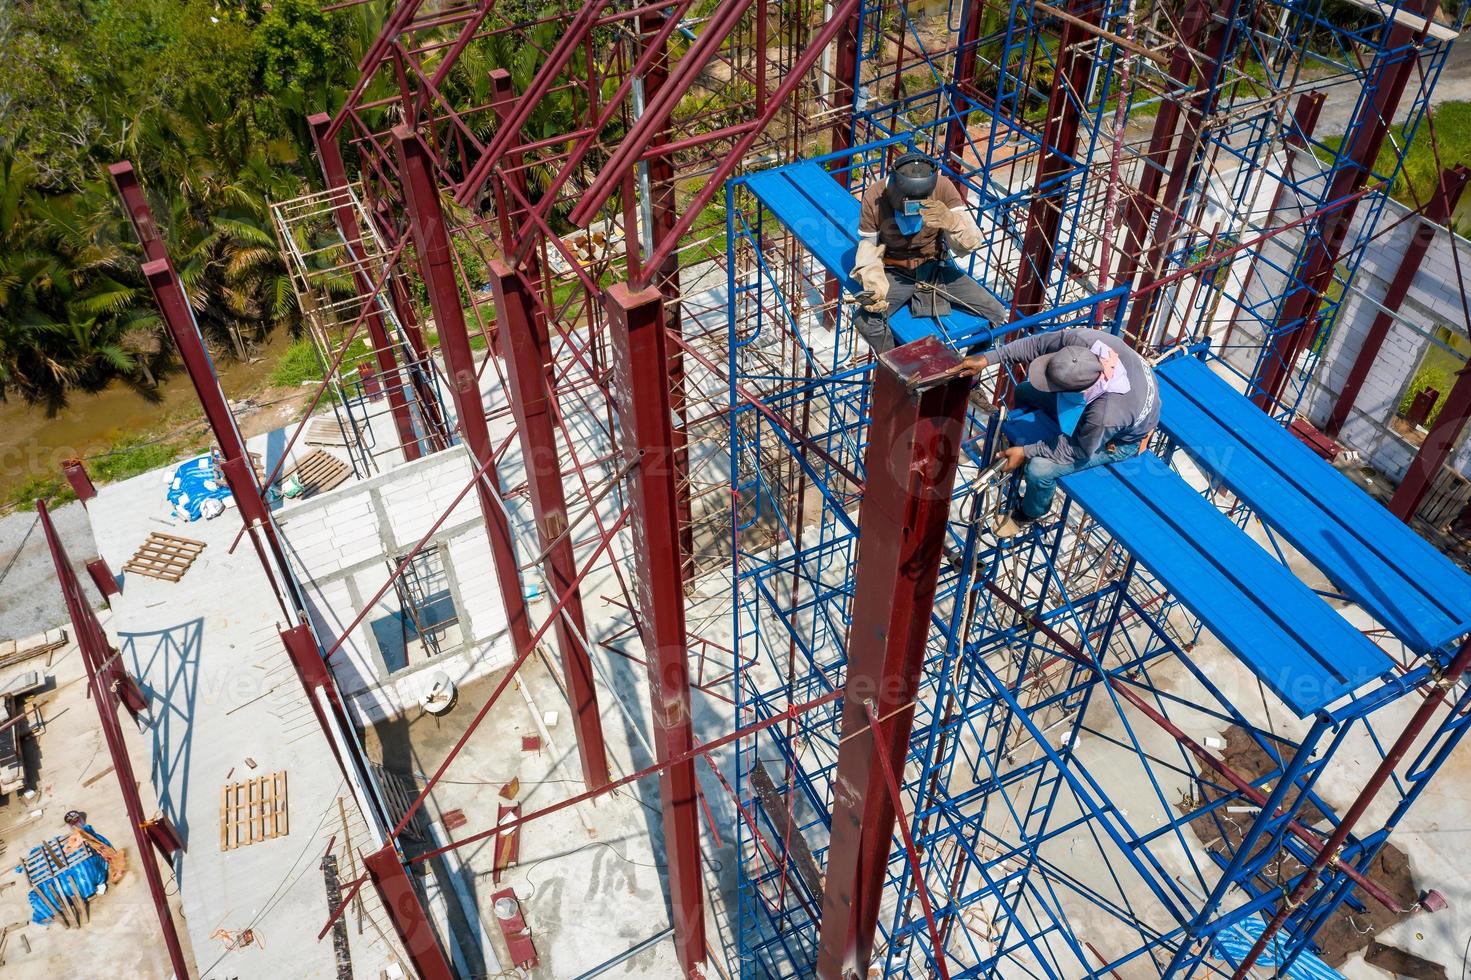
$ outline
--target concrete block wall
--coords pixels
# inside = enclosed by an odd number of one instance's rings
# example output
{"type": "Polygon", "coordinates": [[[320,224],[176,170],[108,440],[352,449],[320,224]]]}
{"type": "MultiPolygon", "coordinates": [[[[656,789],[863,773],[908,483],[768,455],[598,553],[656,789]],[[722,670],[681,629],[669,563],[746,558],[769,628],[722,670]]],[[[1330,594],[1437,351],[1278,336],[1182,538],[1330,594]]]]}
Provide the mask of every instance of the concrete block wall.
{"type": "MultiPolygon", "coordinates": [[[[1340,442],[1362,453],[1368,463],[1395,480],[1402,478],[1418,448],[1389,425],[1438,325],[1466,335],[1450,232],[1414,218],[1405,219],[1409,209],[1391,200],[1378,220],[1378,230],[1391,229],[1366,245],[1322,356],[1316,366],[1300,410],[1314,424],[1323,425],[1344,383],[1412,237],[1432,228],[1434,237],[1340,434],[1340,442]]],[[[1303,239],[1299,232],[1288,231],[1263,244],[1262,252],[1278,269],[1259,261],[1246,297],[1249,303],[1262,303],[1266,296],[1281,294],[1290,267],[1303,239]]],[[[1229,347],[1220,355],[1242,374],[1251,375],[1263,333],[1262,324],[1244,312],[1239,318],[1229,347]]],[[[1471,441],[1463,440],[1453,459],[1453,467],[1465,475],[1471,467],[1471,441]]],[[[1471,274],[1471,242],[1459,238],[1462,270],[1471,274]]],[[[1232,281],[1239,285],[1247,267],[1243,257],[1232,267],[1232,281]]],[[[1295,208],[1279,208],[1279,222],[1292,219],[1295,208]]],[[[1355,227],[1347,240],[1354,241],[1363,228],[1355,227]]],[[[1271,315],[1270,304],[1263,304],[1262,315],[1271,315]]]]}
{"type": "MultiPolygon", "coordinates": [[[[385,583],[398,558],[417,545],[471,479],[475,469],[462,447],[452,448],[308,500],[286,506],[277,515],[292,570],[303,587],[313,628],[323,644],[332,645],[385,583]]],[[[475,493],[467,493],[424,546],[441,550],[460,626],[461,642],[438,655],[390,674],[370,623],[400,611],[396,593],[390,589],[359,626],[348,634],[330,663],[341,689],[367,721],[391,718],[417,703],[441,671],[458,685],[508,665],[512,658],[505,610],[475,493]]]]}

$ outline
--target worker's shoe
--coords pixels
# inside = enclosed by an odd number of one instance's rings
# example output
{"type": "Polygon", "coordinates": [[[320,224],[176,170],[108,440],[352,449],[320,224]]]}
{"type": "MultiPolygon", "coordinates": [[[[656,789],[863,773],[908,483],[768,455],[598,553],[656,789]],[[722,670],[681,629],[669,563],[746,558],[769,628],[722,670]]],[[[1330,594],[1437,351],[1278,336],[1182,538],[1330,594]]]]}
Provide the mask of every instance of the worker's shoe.
{"type": "Polygon", "coordinates": [[[1038,519],[1025,514],[1020,508],[1014,508],[1008,515],[998,521],[995,527],[995,532],[999,538],[1008,538],[1021,534],[1035,524],[1038,519]]]}

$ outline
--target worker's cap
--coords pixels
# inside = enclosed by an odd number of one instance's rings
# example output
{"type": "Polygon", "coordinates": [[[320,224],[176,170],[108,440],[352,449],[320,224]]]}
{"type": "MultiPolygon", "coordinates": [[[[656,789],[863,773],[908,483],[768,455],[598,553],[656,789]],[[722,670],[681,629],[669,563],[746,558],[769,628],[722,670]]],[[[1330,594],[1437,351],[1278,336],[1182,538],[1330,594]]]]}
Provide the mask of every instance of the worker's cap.
{"type": "Polygon", "coordinates": [[[66,824],[72,826],[80,826],[84,824],[86,820],[86,813],[76,810],[68,810],[64,816],[63,819],[66,824]]]}
{"type": "Polygon", "coordinates": [[[938,182],[938,168],[934,160],[924,154],[914,150],[909,150],[896,158],[891,168],[888,183],[889,190],[902,199],[921,199],[931,197],[938,182]]]}
{"type": "Polygon", "coordinates": [[[1064,346],[1060,350],[1039,356],[1032,361],[1028,370],[1028,381],[1039,391],[1050,393],[1085,391],[1097,381],[1102,372],[1102,363],[1089,349],[1077,346],[1064,346]]]}

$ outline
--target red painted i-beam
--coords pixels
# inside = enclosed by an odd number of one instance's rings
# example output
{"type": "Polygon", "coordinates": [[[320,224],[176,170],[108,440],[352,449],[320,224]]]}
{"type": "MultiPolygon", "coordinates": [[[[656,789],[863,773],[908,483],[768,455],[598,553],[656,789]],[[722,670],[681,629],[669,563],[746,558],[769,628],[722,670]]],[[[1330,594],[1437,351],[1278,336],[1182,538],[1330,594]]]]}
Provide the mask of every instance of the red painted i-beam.
{"type": "MultiPolygon", "coordinates": [[[[627,484],[632,512],[633,559],[637,572],[641,635],[651,688],[654,744],[658,762],[688,755],[693,748],[688,655],[678,518],[678,494],[667,368],[669,348],[662,297],[656,289],[633,291],[619,282],[603,291],[614,358],[611,390],[619,415],[621,447],[631,467],[627,484]]],[[[686,976],[695,976],[706,956],[704,908],[699,843],[699,800],[694,761],[693,756],[660,772],[660,795],[676,951],[686,976]]]]}
{"type": "MultiPolygon", "coordinates": [[[[1072,165],[1077,152],[1082,106],[1094,60],[1088,52],[1092,34],[1085,25],[1099,25],[1103,6],[1095,0],[1072,0],[1066,10],[1084,22],[1065,21],[1059,41],[1060,68],[1057,78],[1066,80],[1052,85],[1041,152],[1033,188],[1013,302],[1013,314],[1021,318],[1041,311],[1049,279],[1068,185],[1062,179],[1072,165]]],[[[979,20],[982,12],[978,9],[967,14],[979,20]]]]}
{"type": "MultiPolygon", "coordinates": [[[[1330,283],[1359,203],[1355,200],[1318,218],[1304,231],[1308,250],[1295,275],[1298,285],[1286,298],[1276,319],[1272,348],[1254,384],[1253,402],[1267,410],[1278,402],[1296,360],[1316,334],[1323,293],[1330,283]]],[[[1343,163],[1335,169],[1323,200],[1332,202],[1349,197],[1366,185],[1401,99],[1417,63],[1424,33],[1405,26],[1396,18],[1381,49],[1385,54],[1366,75],[1365,88],[1373,90],[1370,98],[1361,100],[1346,131],[1349,135],[1343,163]]],[[[1426,19],[1426,25],[1437,6],[1436,0],[1405,0],[1402,12],[1426,19]]]]}
{"type": "MultiPolygon", "coordinates": [[[[1406,297],[1428,249],[1456,206],[1471,172],[1464,164],[1444,170],[1421,219],[1416,221],[1413,236],[1380,305],[1380,309],[1368,331],[1323,430],[1332,436],[1338,436],[1387,336],[1394,317],[1406,297]]],[[[1416,462],[1425,454],[1428,439],[1421,447],[1416,462]]],[[[1438,467],[1438,462],[1429,470],[1432,474],[1438,467]]]]}
{"type": "Polygon", "coordinates": [[[363,857],[364,868],[378,893],[381,902],[420,980],[455,980],[455,974],[439,944],[435,931],[427,917],[402,860],[393,844],[389,842],[381,849],[363,857]]]}
{"type": "MultiPolygon", "coordinates": [[[[951,104],[954,115],[947,123],[945,142],[946,148],[946,164],[956,170],[969,169],[964,167],[964,154],[968,141],[968,109],[962,111],[961,106],[971,102],[979,51],[980,34],[989,4],[988,0],[964,0],[962,11],[962,24],[952,79],[951,104]]],[[[852,77],[849,77],[848,106],[852,103],[851,93],[852,77]]],[[[854,43],[854,58],[856,63],[856,37],[854,43]]],[[[1050,112],[1049,125],[1053,116],[1050,112]]]]}
{"type": "Polygon", "coordinates": [[[362,303],[368,307],[365,318],[380,380],[387,386],[386,391],[400,446],[406,461],[413,461],[422,455],[403,381],[403,376],[394,354],[394,347],[379,311],[379,298],[365,266],[361,236],[356,214],[348,197],[346,174],[336,140],[325,136],[332,119],[327,113],[310,116],[308,122],[327,186],[333,193],[333,218],[346,246],[351,264],[355,290],[362,303]]]}
{"type": "Polygon", "coordinates": [[[117,713],[119,703],[116,685],[108,681],[107,664],[112,664],[119,673],[123,670],[116,662],[118,658],[84,595],[44,502],[37,501],[37,510],[88,678],[92,699],[98,711],[99,721],[117,778],[135,843],[138,862],[146,879],[174,976],[183,980],[191,975],[189,959],[185,956],[147,829],[147,821],[117,713]]]}
{"type": "Polygon", "coordinates": [[[544,364],[550,359],[545,324],[532,315],[532,299],[520,277],[501,260],[491,259],[489,270],[495,300],[498,327],[506,357],[508,395],[515,418],[539,540],[544,551],[543,567],[554,599],[563,605],[554,625],[575,726],[584,782],[588,789],[607,784],[608,767],[580,590],[575,584],[577,569],[568,527],[563,478],[544,364]]]}
{"type": "Polygon", "coordinates": [[[959,378],[915,393],[909,383],[952,367],[960,358],[936,338],[929,337],[884,353],[875,371],[869,444],[865,457],[866,485],[859,516],[859,539],[840,746],[834,785],[834,799],[817,964],[818,976],[826,980],[867,977],[896,816],[877,757],[882,754],[895,772],[903,772],[930,622],[957,464],[969,382],[959,378]],[[877,738],[868,724],[869,705],[880,720],[877,738]]]}
{"type": "MultiPolygon", "coordinates": [[[[406,208],[426,290],[433,312],[462,436],[477,463],[483,465],[494,456],[448,236],[430,153],[416,133],[404,125],[393,129],[406,208]]],[[[514,647],[518,655],[531,648],[531,633],[508,516],[497,499],[501,489],[493,463],[476,487],[514,647]]]]}

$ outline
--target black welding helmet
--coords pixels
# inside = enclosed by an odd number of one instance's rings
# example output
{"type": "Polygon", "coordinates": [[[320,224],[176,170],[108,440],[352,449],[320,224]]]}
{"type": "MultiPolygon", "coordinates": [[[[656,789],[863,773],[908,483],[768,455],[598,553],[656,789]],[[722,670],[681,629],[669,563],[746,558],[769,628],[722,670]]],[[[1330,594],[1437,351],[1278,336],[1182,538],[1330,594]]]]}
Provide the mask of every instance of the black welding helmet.
{"type": "Polygon", "coordinates": [[[918,151],[909,150],[899,156],[892,165],[887,181],[886,192],[900,230],[904,235],[912,235],[919,231],[923,221],[919,214],[919,204],[933,194],[938,180],[938,168],[933,160],[918,151]]]}

